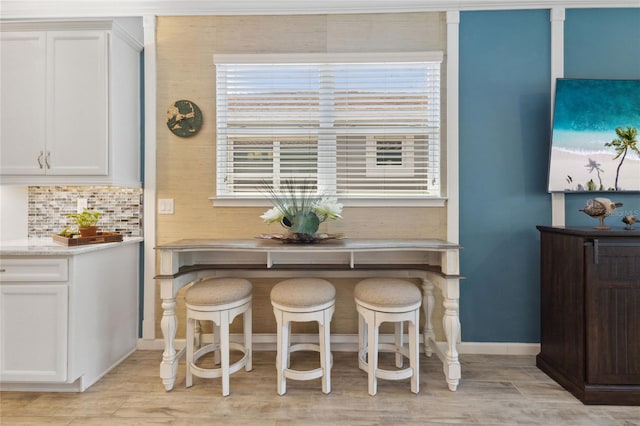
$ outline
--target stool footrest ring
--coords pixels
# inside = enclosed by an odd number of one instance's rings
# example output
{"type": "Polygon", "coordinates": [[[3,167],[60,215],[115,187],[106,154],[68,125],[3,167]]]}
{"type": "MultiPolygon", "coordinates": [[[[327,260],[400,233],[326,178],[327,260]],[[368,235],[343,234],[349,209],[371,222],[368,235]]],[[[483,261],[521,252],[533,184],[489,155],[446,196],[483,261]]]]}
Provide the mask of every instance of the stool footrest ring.
{"type": "Polygon", "coordinates": [[[194,353],[193,358],[193,362],[197,361],[198,359],[207,354],[211,352],[218,351],[221,349],[219,344],[215,343],[211,343],[204,346],[203,346],[196,351],[194,353]]]}
{"type": "MultiPolygon", "coordinates": [[[[296,380],[309,380],[322,377],[323,373],[322,367],[310,370],[297,370],[288,368],[283,371],[284,377],[296,380]]],[[[311,351],[320,352],[320,345],[309,343],[300,343],[289,346],[289,353],[300,351],[311,351]]],[[[333,354],[330,352],[329,368],[333,367],[333,354]]]]}
{"type": "MultiPolygon", "coordinates": [[[[380,348],[378,352],[391,353],[400,353],[405,357],[409,359],[410,357],[409,349],[406,345],[402,347],[399,347],[393,344],[387,343],[379,343],[378,347],[380,348]]],[[[358,352],[358,354],[360,359],[366,360],[368,349],[369,348],[365,347],[358,352]]]]}
{"type": "Polygon", "coordinates": [[[311,370],[297,370],[288,368],[283,371],[284,377],[299,380],[310,380],[322,377],[323,373],[322,368],[318,368],[311,370]]]}
{"type": "MultiPolygon", "coordinates": [[[[375,369],[375,377],[388,380],[399,380],[408,378],[413,375],[413,370],[410,366],[405,368],[396,370],[390,370],[379,368],[375,369]]],[[[379,344],[379,349],[386,349],[385,352],[395,353],[400,353],[409,359],[408,347],[399,348],[392,344],[379,344]]],[[[360,369],[368,373],[368,363],[366,360],[368,351],[366,347],[358,352],[358,364],[360,369]]]]}
{"type": "Polygon", "coordinates": [[[308,343],[297,343],[299,344],[294,344],[290,346],[289,347],[289,352],[304,351],[311,351],[320,352],[320,347],[318,344],[308,343]]]}
{"type": "MultiPolygon", "coordinates": [[[[194,353],[194,358],[190,365],[192,374],[198,377],[205,378],[217,378],[222,377],[222,368],[204,368],[196,365],[197,360],[204,355],[213,351],[220,349],[218,344],[208,344],[194,353]]],[[[230,350],[239,351],[243,353],[243,357],[239,360],[229,366],[229,374],[236,372],[245,367],[249,359],[250,354],[243,345],[235,342],[229,342],[230,350]]]]}

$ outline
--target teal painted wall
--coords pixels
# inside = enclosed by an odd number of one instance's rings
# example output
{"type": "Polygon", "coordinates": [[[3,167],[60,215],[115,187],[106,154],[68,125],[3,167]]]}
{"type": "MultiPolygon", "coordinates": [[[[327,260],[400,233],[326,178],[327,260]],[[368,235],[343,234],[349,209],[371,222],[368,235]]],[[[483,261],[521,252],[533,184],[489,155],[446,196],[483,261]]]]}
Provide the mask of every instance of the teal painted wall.
{"type": "MultiPolygon", "coordinates": [[[[551,78],[550,73],[550,23],[548,10],[521,10],[513,11],[461,12],[460,32],[460,241],[464,248],[461,254],[461,272],[466,278],[461,285],[460,313],[463,341],[512,342],[539,342],[539,238],[535,225],[551,223],[551,198],[547,191],[547,181],[550,135],[551,78]]],[[[566,11],[565,32],[565,76],[571,78],[640,78],[640,9],[577,9],[566,11]]],[[[592,194],[566,194],[566,223],[570,226],[594,225],[593,219],[577,211],[592,194]]],[[[610,198],[625,203],[618,216],[610,218],[612,225],[624,213],[640,216],[640,194],[613,194],[610,198]]]]}
{"type": "Polygon", "coordinates": [[[567,9],[565,16],[565,47],[564,51],[565,67],[564,73],[566,78],[589,78],[636,79],[640,78],[640,8],[635,9],[567,9]]]}
{"type": "Polygon", "coordinates": [[[460,34],[460,241],[464,248],[461,254],[461,272],[466,278],[461,285],[460,311],[463,341],[539,342],[539,249],[536,225],[550,222],[550,198],[546,191],[550,128],[550,27],[549,10],[527,11],[461,12],[460,34]]]}

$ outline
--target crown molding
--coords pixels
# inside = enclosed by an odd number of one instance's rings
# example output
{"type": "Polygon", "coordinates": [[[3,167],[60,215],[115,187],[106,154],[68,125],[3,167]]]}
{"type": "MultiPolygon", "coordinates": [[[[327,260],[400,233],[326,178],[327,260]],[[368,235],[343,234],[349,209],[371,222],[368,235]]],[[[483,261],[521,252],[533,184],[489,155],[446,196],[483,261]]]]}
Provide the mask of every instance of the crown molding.
{"type": "Polygon", "coordinates": [[[0,12],[0,19],[95,18],[100,17],[149,16],[229,15],[263,15],[298,14],[424,12],[437,11],[530,9],[573,8],[597,8],[640,7],[640,0],[508,0],[319,0],[311,1],[289,0],[236,0],[232,1],[212,0],[122,0],[118,1],[100,0],[3,0],[0,12]]]}

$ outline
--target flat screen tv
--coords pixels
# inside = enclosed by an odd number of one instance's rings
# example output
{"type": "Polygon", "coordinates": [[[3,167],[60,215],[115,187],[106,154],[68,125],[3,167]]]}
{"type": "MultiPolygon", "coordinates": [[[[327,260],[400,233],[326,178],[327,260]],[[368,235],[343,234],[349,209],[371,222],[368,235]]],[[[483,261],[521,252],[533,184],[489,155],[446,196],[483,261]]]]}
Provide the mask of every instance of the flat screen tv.
{"type": "Polygon", "coordinates": [[[640,90],[640,80],[557,79],[549,172],[549,192],[598,191],[640,191],[640,90]]]}

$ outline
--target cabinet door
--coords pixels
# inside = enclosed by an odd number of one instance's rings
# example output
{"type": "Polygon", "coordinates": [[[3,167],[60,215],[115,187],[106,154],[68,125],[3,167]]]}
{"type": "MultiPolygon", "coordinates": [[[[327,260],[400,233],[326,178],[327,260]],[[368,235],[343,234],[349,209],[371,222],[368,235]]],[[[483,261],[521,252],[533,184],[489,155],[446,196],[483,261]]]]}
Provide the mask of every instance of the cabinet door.
{"type": "Polygon", "coordinates": [[[53,31],[47,33],[48,94],[47,115],[47,173],[51,175],[108,175],[108,78],[107,33],[103,31],[53,31]]]}
{"type": "Polygon", "coordinates": [[[32,284],[16,285],[2,284],[0,288],[0,380],[10,382],[64,382],[67,378],[67,350],[68,286],[59,284],[45,285],[32,284]]]}
{"type": "Polygon", "coordinates": [[[0,175],[37,175],[45,173],[45,95],[46,68],[45,64],[46,32],[1,32],[0,37],[0,85],[2,93],[0,97],[0,175]]]}
{"type": "Polygon", "coordinates": [[[583,256],[584,238],[542,231],[541,236],[541,319],[541,351],[539,357],[548,365],[559,371],[572,383],[582,385],[585,379],[584,330],[584,289],[583,284],[584,262],[583,256]]]}
{"type": "Polygon", "coordinates": [[[587,383],[592,384],[640,384],[640,243],[622,242],[617,245],[602,239],[597,246],[586,247],[586,289],[587,359],[587,383]]]}

